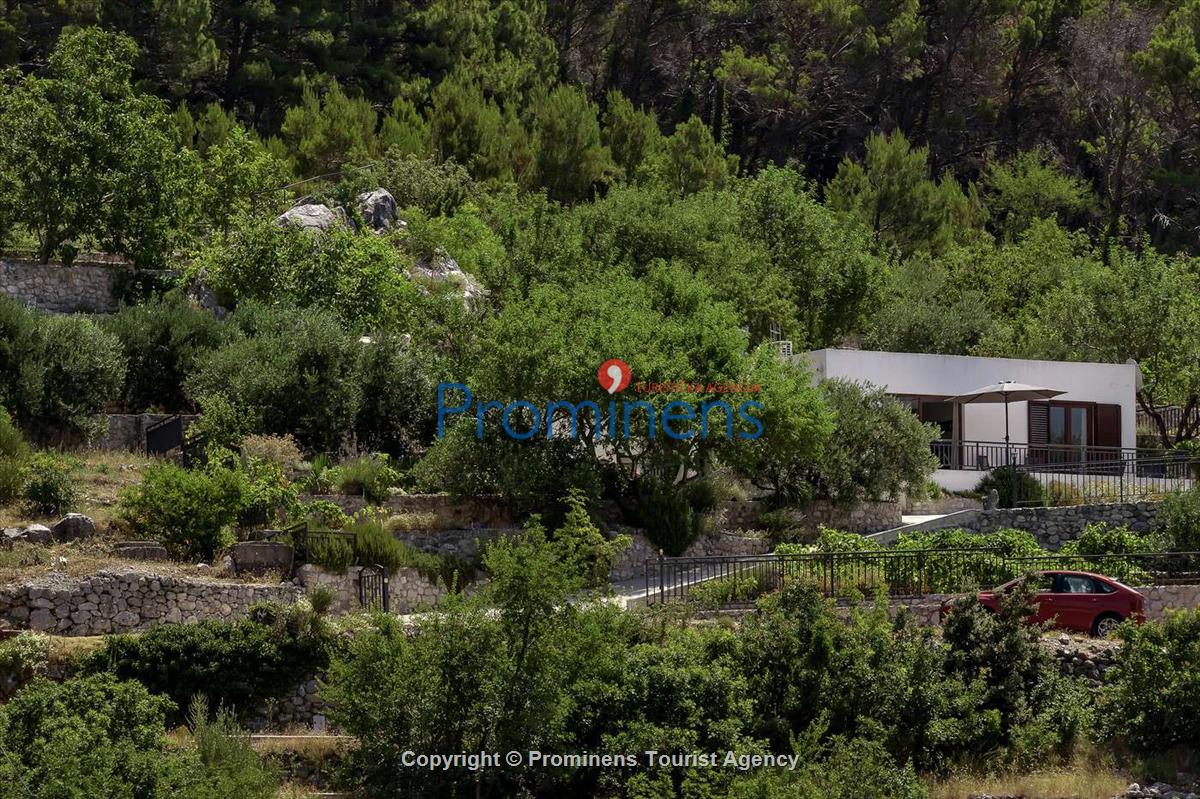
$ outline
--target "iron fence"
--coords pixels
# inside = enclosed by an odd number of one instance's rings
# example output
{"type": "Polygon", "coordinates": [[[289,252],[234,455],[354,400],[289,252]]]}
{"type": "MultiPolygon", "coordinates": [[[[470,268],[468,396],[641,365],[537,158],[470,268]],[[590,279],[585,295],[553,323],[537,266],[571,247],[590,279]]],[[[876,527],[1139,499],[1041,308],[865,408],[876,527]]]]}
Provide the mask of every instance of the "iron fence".
{"type": "Polygon", "coordinates": [[[1011,556],[996,548],[954,548],[944,549],[820,552],[750,556],[660,557],[645,561],[645,591],[647,604],[689,602],[710,609],[750,607],[763,595],[797,583],[810,585],[826,597],[846,597],[853,594],[871,596],[880,590],[891,596],[915,596],[952,593],[998,585],[1033,570],[1080,570],[1102,574],[1134,585],[1200,582],[1200,552],[1171,552],[1100,555],[1077,555],[1011,556]]]}
{"type": "Polygon", "coordinates": [[[1168,494],[1190,488],[1200,471],[1200,461],[1190,454],[1181,452],[1169,456],[1141,457],[1123,454],[1119,460],[1108,462],[1101,461],[1073,464],[1068,469],[1059,464],[1025,464],[1012,467],[1017,477],[1014,481],[1014,505],[1073,504],[1142,501],[1160,499],[1168,494]]]}

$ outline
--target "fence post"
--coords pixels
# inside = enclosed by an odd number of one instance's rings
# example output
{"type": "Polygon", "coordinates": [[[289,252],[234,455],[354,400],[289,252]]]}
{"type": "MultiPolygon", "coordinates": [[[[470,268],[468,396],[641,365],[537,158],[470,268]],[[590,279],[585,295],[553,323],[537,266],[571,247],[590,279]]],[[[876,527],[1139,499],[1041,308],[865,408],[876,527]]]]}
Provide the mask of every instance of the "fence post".
{"type": "Polygon", "coordinates": [[[665,561],[663,551],[661,548],[658,553],[659,594],[659,604],[665,604],[665,581],[664,577],[665,567],[665,561]]]}

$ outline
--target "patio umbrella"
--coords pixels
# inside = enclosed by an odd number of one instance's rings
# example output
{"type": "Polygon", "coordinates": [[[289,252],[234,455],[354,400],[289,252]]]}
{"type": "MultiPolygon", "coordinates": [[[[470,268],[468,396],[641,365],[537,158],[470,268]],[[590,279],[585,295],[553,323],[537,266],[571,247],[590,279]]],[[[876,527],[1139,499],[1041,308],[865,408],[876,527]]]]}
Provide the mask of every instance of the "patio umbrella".
{"type": "Polygon", "coordinates": [[[1065,391],[1020,383],[1013,381],[1001,381],[966,393],[948,398],[950,402],[961,404],[976,403],[1005,403],[1005,426],[1006,466],[1010,462],[1009,445],[1009,420],[1008,405],[1010,401],[1024,401],[1048,399],[1066,393],[1065,391]]]}

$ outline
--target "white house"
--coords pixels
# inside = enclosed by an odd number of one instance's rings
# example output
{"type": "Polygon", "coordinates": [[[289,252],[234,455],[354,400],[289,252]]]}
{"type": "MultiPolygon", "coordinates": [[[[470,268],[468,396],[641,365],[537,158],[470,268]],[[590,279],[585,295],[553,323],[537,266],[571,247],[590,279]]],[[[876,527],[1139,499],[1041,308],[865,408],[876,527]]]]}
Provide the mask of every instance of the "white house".
{"type": "Polygon", "coordinates": [[[1137,365],[1067,362],[835,349],[823,349],[795,356],[807,360],[819,379],[838,378],[875,385],[909,404],[921,420],[939,426],[943,435],[933,448],[942,465],[933,478],[946,490],[969,490],[977,484],[982,472],[1003,464],[1071,464],[1119,460],[1135,447],[1136,393],[1140,374],[1137,365]],[[951,403],[948,399],[1000,381],[1014,381],[1064,392],[1046,401],[1010,402],[1007,407],[1009,443],[1005,446],[1005,404],[951,403]]]}

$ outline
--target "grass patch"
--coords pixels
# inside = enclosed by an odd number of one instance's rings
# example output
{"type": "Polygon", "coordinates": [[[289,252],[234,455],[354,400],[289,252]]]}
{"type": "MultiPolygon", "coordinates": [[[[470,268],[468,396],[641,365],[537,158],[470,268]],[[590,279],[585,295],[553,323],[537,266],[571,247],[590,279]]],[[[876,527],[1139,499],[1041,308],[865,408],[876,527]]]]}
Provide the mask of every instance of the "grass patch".
{"type": "Polygon", "coordinates": [[[1129,776],[1114,768],[1094,763],[1078,762],[1059,768],[1051,768],[1025,774],[998,774],[994,775],[958,774],[928,783],[929,799],[961,799],[980,794],[1025,797],[1029,799],[1107,799],[1122,794],[1131,782],[1129,776]]]}
{"type": "MultiPolygon", "coordinates": [[[[72,475],[78,495],[78,501],[73,510],[93,518],[99,531],[107,528],[114,516],[119,492],[127,486],[141,482],[142,474],[147,467],[159,461],[136,452],[85,451],[71,454],[80,465],[72,475]]],[[[0,527],[23,526],[32,523],[51,523],[58,520],[58,516],[32,516],[21,508],[19,502],[0,508],[0,527]]]]}

